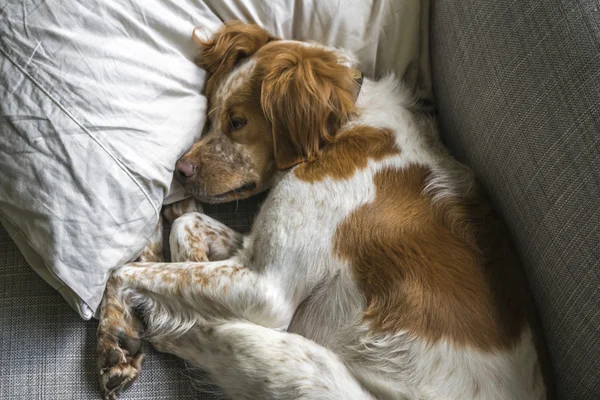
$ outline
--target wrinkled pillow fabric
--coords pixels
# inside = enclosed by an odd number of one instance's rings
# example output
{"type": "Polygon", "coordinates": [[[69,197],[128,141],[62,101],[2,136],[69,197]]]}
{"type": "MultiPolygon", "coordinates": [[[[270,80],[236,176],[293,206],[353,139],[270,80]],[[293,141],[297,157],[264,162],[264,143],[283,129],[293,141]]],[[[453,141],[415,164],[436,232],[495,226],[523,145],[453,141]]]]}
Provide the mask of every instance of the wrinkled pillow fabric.
{"type": "Polygon", "coordinates": [[[153,230],[166,195],[170,201],[181,198],[181,192],[171,190],[174,161],[200,136],[207,104],[201,91],[206,74],[192,62],[198,50],[190,36],[195,25],[215,30],[222,21],[234,19],[258,23],[279,37],[316,41],[349,49],[358,55],[363,71],[370,77],[392,72],[405,77],[421,97],[430,97],[427,31],[428,2],[413,0],[371,2],[349,1],[334,2],[279,0],[261,2],[250,0],[185,0],[173,1],[157,0],[24,1],[0,0],[0,189],[0,220],[32,267],[66,298],[67,302],[85,319],[90,319],[100,302],[109,271],[137,257],[153,230]]]}

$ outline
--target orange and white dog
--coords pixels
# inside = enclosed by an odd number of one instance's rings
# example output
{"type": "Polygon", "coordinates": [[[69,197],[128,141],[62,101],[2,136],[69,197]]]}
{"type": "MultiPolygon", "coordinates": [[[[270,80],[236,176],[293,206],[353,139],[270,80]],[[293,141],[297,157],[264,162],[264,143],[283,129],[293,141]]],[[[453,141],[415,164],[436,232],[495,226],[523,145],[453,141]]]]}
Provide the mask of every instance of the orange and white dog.
{"type": "Polygon", "coordinates": [[[437,140],[434,123],[420,112],[408,92],[393,76],[374,81],[356,74],[356,59],[341,50],[294,41],[278,40],[256,25],[228,23],[209,38],[199,39],[202,66],[211,74],[205,90],[211,106],[208,131],[177,164],[177,179],[200,201],[217,203],[248,196],[272,188],[249,235],[244,237],[201,213],[185,213],[174,221],[171,235],[172,263],[160,263],[160,230],[140,260],[114,271],[106,290],[98,333],[99,375],[105,398],[112,399],[139,375],[142,358],[138,344],[142,334],[159,350],[175,354],[206,370],[232,399],[303,399],[540,400],[549,398],[543,348],[534,328],[534,311],[520,266],[507,234],[467,168],[455,161],[437,140]],[[133,309],[143,316],[140,324],[133,309]]]}

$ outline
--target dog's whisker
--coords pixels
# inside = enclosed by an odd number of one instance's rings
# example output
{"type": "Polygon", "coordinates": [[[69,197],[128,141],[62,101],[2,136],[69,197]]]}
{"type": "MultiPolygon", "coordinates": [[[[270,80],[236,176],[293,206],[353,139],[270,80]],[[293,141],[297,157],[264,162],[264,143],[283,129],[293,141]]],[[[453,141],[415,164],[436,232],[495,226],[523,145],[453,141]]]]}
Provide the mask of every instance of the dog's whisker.
{"type": "Polygon", "coordinates": [[[208,112],[206,117],[208,118],[212,113],[221,108],[224,108],[221,106],[216,106],[214,107],[208,112]]]}

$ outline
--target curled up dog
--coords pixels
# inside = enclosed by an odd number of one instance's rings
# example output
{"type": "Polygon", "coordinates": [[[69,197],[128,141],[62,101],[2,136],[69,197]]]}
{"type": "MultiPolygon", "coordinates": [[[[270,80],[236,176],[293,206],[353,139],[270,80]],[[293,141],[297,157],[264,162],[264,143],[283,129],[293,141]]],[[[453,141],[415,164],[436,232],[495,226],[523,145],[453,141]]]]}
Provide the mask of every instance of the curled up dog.
{"type": "Polygon", "coordinates": [[[250,234],[243,236],[201,213],[170,210],[172,263],[160,262],[161,227],[140,261],[115,270],[106,287],[98,333],[99,377],[105,398],[113,399],[140,374],[139,341],[142,336],[159,350],[177,355],[207,371],[231,399],[283,399],[540,400],[549,398],[545,353],[535,326],[535,314],[522,272],[507,232],[468,169],[453,159],[439,142],[432,121],[421,113],[407,90],[392,76],[376,81],[362,77],[352,54],[316,44],[277,39],[256,25],[231,22],[208,38],[196,38],[202,51],[201,63],[210,75],[205,91],[210,103],[207,133],[178,161],[176,177],[198,201],[214,203],[247,197],[271,188],[250,234]]]}

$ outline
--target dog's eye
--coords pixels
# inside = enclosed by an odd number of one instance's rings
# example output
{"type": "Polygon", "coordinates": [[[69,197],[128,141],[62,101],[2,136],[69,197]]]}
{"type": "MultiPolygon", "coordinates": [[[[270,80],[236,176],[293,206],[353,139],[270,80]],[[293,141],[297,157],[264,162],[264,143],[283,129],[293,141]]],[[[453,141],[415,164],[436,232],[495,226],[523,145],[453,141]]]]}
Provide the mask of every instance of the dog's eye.
{"type": "Polygon", "coordinates": [[[230,120],[231,129],[235,131],[236,130],[238,130],[242,128],[247,124],[247,120],[246,119],[238,118],[234,118],[230,120]]]}

